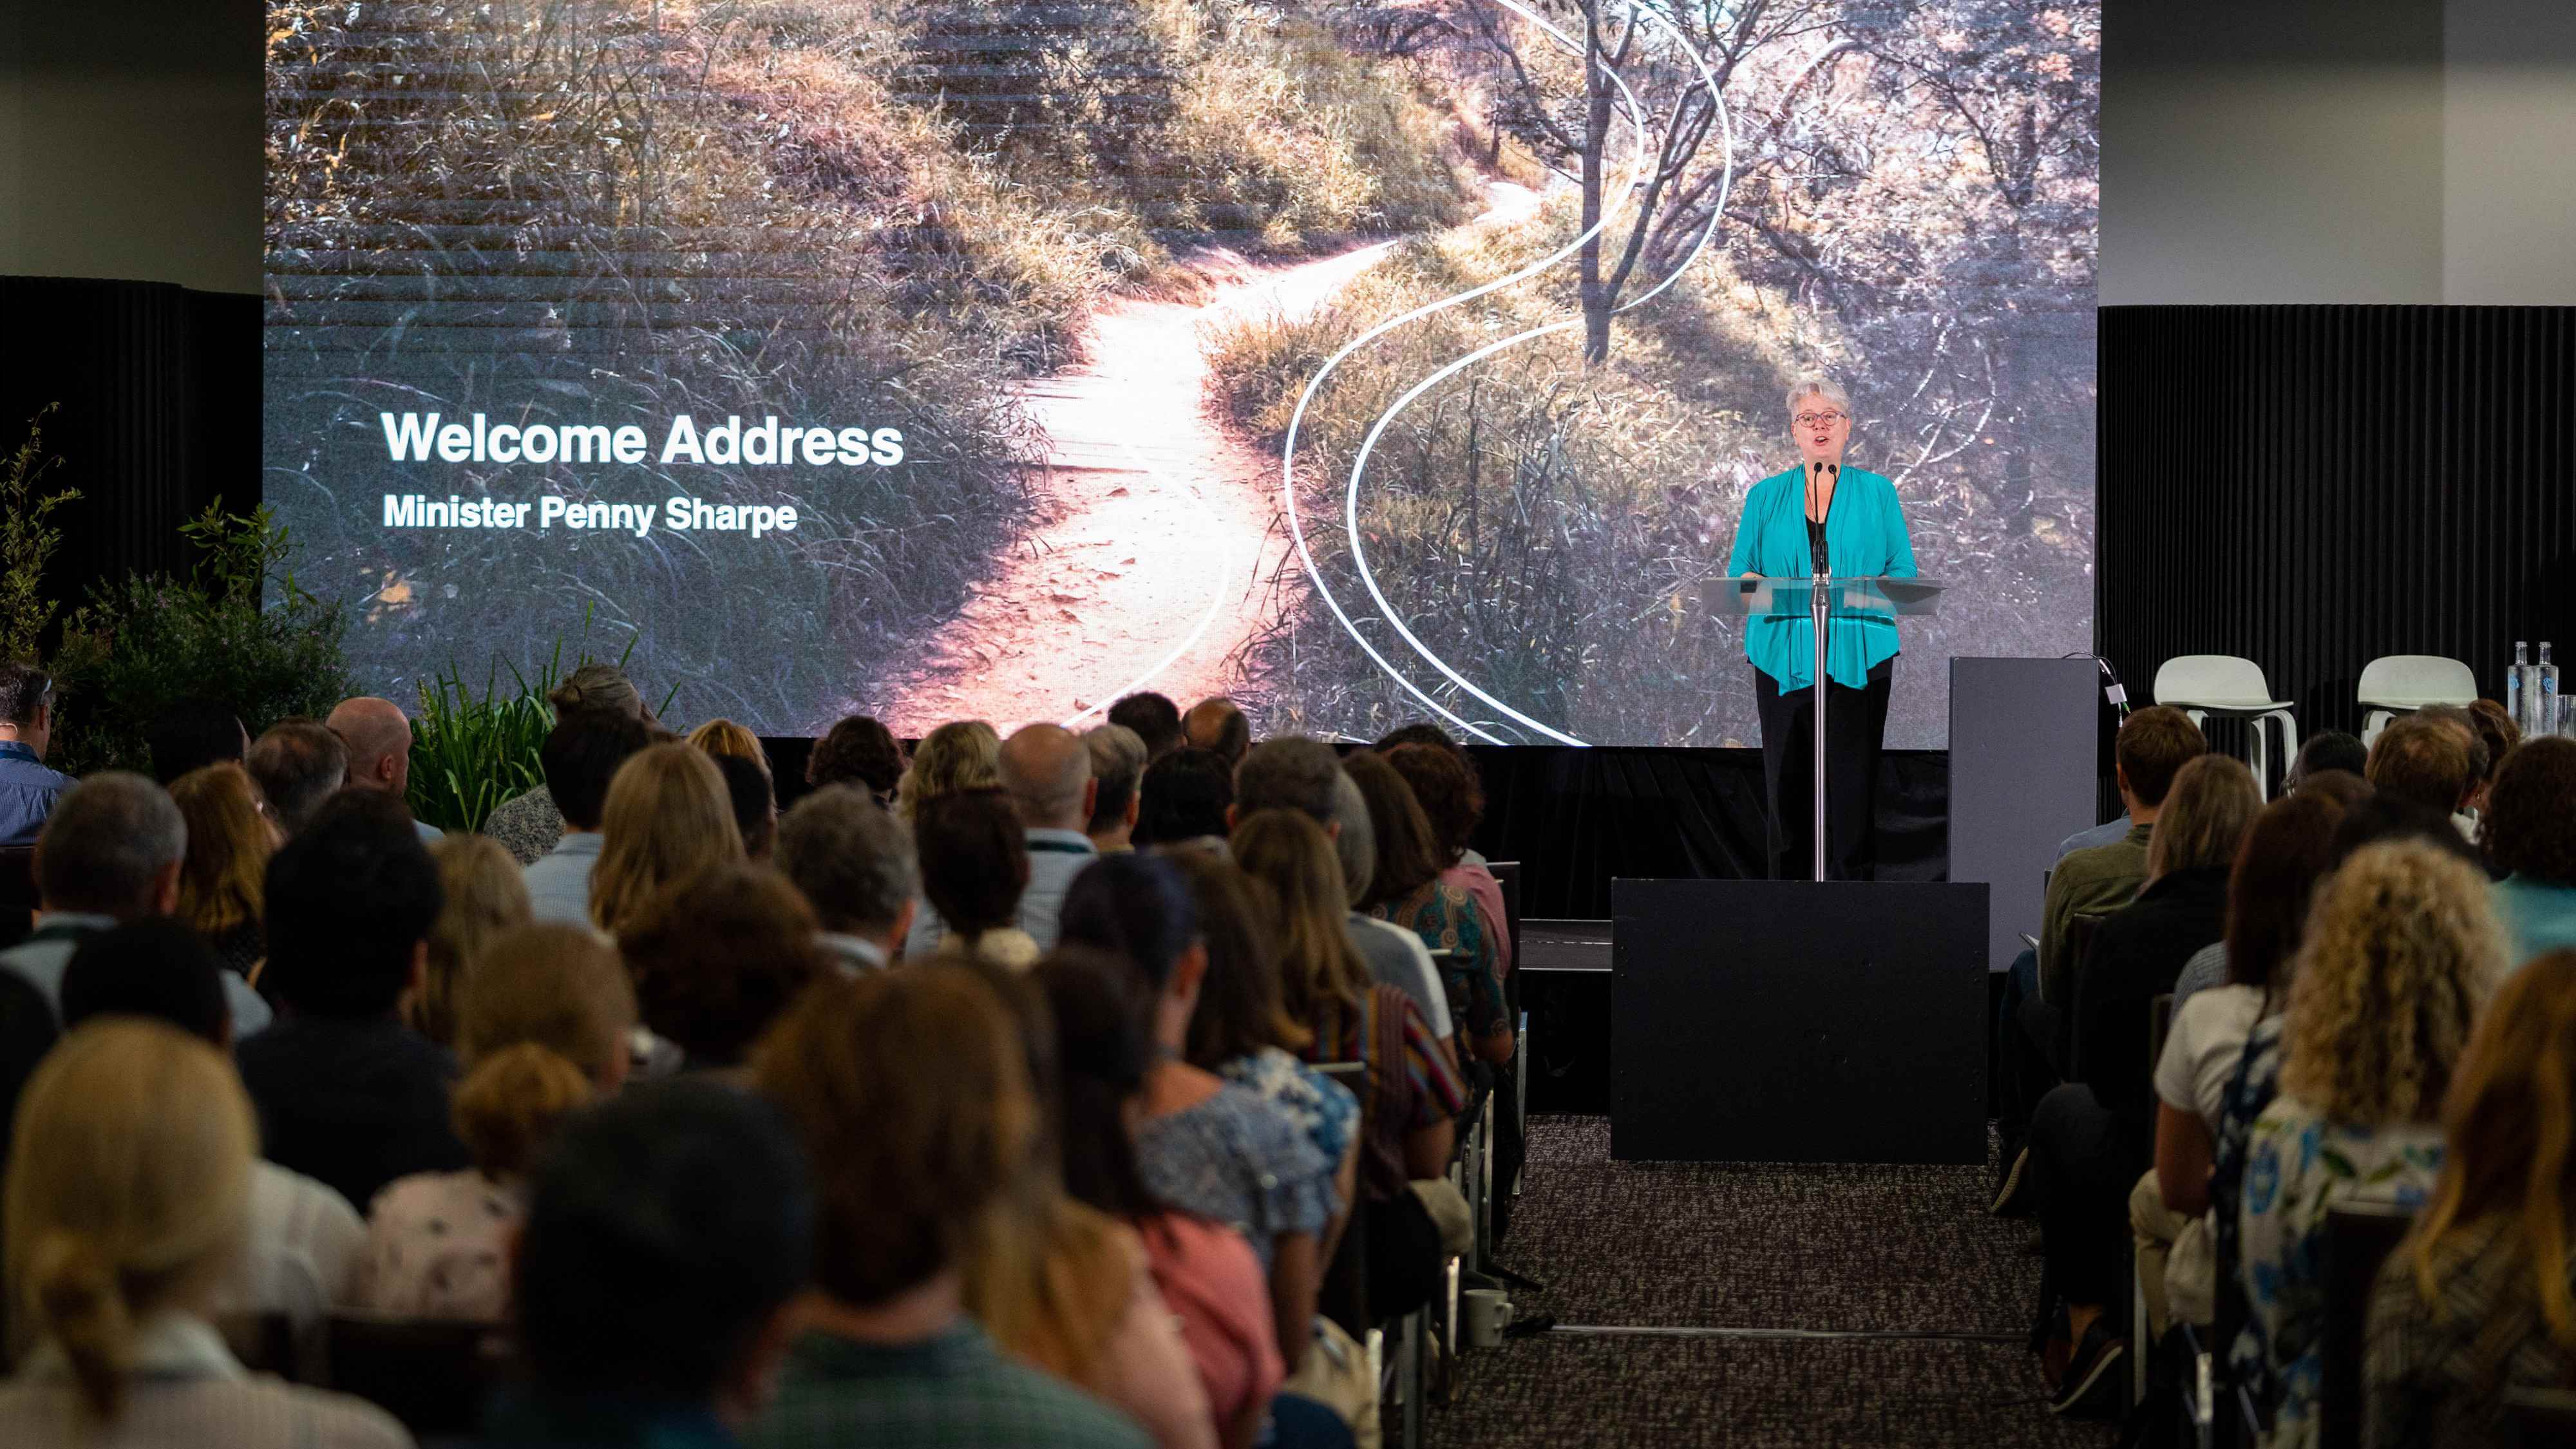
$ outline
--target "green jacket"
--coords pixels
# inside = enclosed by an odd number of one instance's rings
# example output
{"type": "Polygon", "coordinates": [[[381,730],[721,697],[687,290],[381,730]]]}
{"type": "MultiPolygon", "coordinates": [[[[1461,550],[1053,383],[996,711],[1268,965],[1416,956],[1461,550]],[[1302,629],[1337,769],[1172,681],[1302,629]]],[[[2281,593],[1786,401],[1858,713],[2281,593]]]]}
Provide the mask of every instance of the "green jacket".
{"type": "Polygon", "coordinates": [[[2120,842],[2074,851],[2059,861],[2049,877],[2038,956],[2042,998],[2071,1010],[2074,984],[2068,975],[2065,953],[2069,921],[2077,915],[2104,916],[2128,904],[2137,894],[2146,877],[2148,849],[2153,827],[2152,823],[2135,825],[2120,842]]]}

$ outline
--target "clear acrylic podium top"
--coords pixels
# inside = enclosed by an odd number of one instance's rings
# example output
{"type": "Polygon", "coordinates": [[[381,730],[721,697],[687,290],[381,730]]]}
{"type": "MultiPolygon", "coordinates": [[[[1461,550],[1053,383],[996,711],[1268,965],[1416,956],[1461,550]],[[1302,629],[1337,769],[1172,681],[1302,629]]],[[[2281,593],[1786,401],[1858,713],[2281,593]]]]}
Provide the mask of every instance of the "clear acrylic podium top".
{"type": "Polygon", "coordinates": [[[1706,580],[1695,587],[1702,609],[1708,613],[1762,618],[1811,619],[1820,582],[1829,617],[1858,618],[1932,615],[1945,586],[1933,579],[1884,577],[1814,579],[1810,577],[1748,578],[1729,577],[1706,580]]]}

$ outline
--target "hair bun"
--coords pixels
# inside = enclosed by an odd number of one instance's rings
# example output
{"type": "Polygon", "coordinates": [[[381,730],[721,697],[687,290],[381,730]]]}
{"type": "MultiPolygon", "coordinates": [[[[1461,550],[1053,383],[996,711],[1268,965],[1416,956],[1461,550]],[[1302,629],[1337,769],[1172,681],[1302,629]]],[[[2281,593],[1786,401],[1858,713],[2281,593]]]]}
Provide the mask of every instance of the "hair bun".
{"type": "Polygon", "coordinates": [[[111,1418],[120,1402],[123,1384],[131,1371],[133,1335],[115,1264],[87,1235],[57,1229],[39,1239],[30,1258],[31,1299],[42,1331],[54,1340],[67,1357],[93,1411],[111,1418]]]}

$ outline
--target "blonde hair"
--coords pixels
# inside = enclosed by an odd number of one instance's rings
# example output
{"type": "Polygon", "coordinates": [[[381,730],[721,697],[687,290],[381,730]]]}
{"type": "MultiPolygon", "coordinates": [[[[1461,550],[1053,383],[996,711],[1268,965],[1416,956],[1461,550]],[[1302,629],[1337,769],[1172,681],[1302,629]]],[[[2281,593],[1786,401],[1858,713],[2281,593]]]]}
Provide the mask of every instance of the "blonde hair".
{"type": "Polygon", "coordinates": [[[1279,951],[1283,1006],[1290,1017],[1304,1027],[1315,1029],[1327,1005],[1357,1011],[1372,979],[1350,942],[1347,926],[1348,901],[1339,858],[1321,826],[1301,811],[1284,808],[1258,810],[1237,825],[1228,846],[1243,872],[1268,886],[1275,909],[1272,924],[1279,951]]]}
{"type": "Polygon", "coordinates": [[[2230,867],[2263,802],[2250,770],[2239,760],[2220,754],[2202,754],[2185,762],[2173,778],[2152,828],[2146,874],[2151,881],[2175,871],[2213,867],[2230,867]]]}
{"type": "Polygon", "coordinates": [[[710,866],[746,859],[728,790],[710,755],[675,741],[651,746],[628,759],[616,772],[606,796],[601,821],[602,846],[591,876],[589,906],[593,921],[612,935],[620,933],[658,890],[710,866]]]}
{"type": "MultiPolygon", "coordinates": [[[[2549,1336],[2564,1351],[2576,1351],[2576,1302],[2569,1285],[2571,1207],[2576,1207],[2576,951],[2560,950],[2535,958],[2514,974],[2478,1022],[2444,1103],[2447,1156],[2435,1192],[2400,1255],[2411,1259],[2414,1282],[2425,1305],[2439,1314],[2446,1306],[2441,1287],[2452,1266],[2487,1249],[2502,1251],[2518,1263],[2549,1336]]],[[[2497,1306],[2495,1322],[2520,1318],[2497,1306]]],[[[2494,1350],[2508,1353],[2517,1345],[2496,1342],[2494,1350]]]]}
{"type": "Polygon", "coordinates": [[[160,1022],[111,1017],[76,1028],[53,1049],[30,1080],[19,1106],[5,1192],[6,1279],[19,1348],[40,1339],[56,1344],[70,1361],[86,1411],[104,1424],[118,1419],[134,1368],[136,1329],[155,1312],[196,1307],[233,1266],[243,1246],[257,1133],[251,1104],[227,1059],[207,1043],[160,1022]]]}
{"type": "Polygon", "coordinates": [[[534,1042],[521,1042],[482,1058],[455,1088],[451,1121],[484,1176],[498,1183],[524,1175],[561,1122],[592,1099],[592,1083],[578,1066],[553,1050],[534,1042]]]}
{"type": "Polygon", "coordinates": [[[1066,1194],[1051,1163],[1040,1152],[995,1207],[975,1224],[962,1253],[963,1306],[1008,1353],[1094,1393],[1111,1395],[1122,1367],[1107,1351],[1125,1314],[1143,1249],[1132,1231],[1109,1215],[1066,1194]]]}
{"type": "Polygon", "coordinates": [[[264,914],[264,872],[275,847],[275,835],[262,812],[263,798],[256,781],[240,763],[222,762],[188,772],[171,784],[170,794],[185,822],[187,846],[181,870],[177,918],[191,930],[209,938],[261,921],[264,914]]]}
{"type": "Polygon", "coordinates": [[[687,744],[712,756],[726,756],[744,759],[758,766],[766,776],[772,773],[770,762],[758,738],[746,727],[728,719],[718,718],[699,725],[686,736],[687,744]]]}
{"type": "Polygon", "coordinates": [[[629,1036],[638,1019],[637,996],[615,945],[598,933],[564,921],[524,924],[497,934],[469,965],[458,1003],[456,1047],[469,1067],[478,1067],[484,1058],[520,1044],[534,1043],[571,1062],[596,1083],[616,1079],[618,1064],[629,1054],[629,1036]]]}
{"type": "Polygon", "coordinates": [[[911,824],[920,805],[927,800],[975,789],[1001,789],[1004,785],[999,766],[1000,739],[993,726],[979,719],[943,724],[921,740],[897,785],[894,812],[904,823],[911,824]]]}
{"type": "Polygon", "coordinates": [[[2422,840],[2396,840],[2364,846],[2320,885],[2295,966],[2283,1034],[2280,1090],[2340,1123],[2369,1126],[2426,1122],[2435,1115],[2478,1010],[2506,965],[2505,949],[2482,875],[2464,861],[2422,840]]]}
{"type": "Polygon", "coordinates": [[[498,841],[483,835],[451,834],[429,844],[429,852],[437,866],[444,903],[427,939],[427,966],[422,988],[413,999],[410,1012],[413,1028],[442,1045],[452,1045],[456,1037],[458,1000],[464,978],[476,956],[500,933],[532,919],[532,906],[516,859],[498,841]]]}

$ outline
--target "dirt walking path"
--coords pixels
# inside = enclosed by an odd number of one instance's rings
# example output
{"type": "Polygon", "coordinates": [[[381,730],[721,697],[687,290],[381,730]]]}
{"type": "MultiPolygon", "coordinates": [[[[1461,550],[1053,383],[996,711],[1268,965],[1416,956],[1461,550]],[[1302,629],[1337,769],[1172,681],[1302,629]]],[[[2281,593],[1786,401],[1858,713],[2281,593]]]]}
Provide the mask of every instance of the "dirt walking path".
{"type": "MultiPolygon", "coordinates": [[[[1149,687],[1187,705],[1234,686],[1227,660],[1264,621],[1262,588],[1292,547],[1274,527],[1277,460],[1225,430],[1211,410],[1200,328],[1227,315],[1307,317],[1397,245],[1392,240],[1289,266],[1230,263],[1208,301],[1196,304],[1126,298],[1095,315],[1092,360],[1081,369],[1020,384],[1017,393],[1048,439],[1036,526],[958,611],[928,639],[887,723],[899,735],[917,736],[945,721],[981,717],[1005,731],[1040,720],[1086,725],[1122,694],[1149,687]]],[[[1484,223],[1518,220],[1535,208],[1536,197],[1521,187],[1496,184],[1484,223]]]]}

